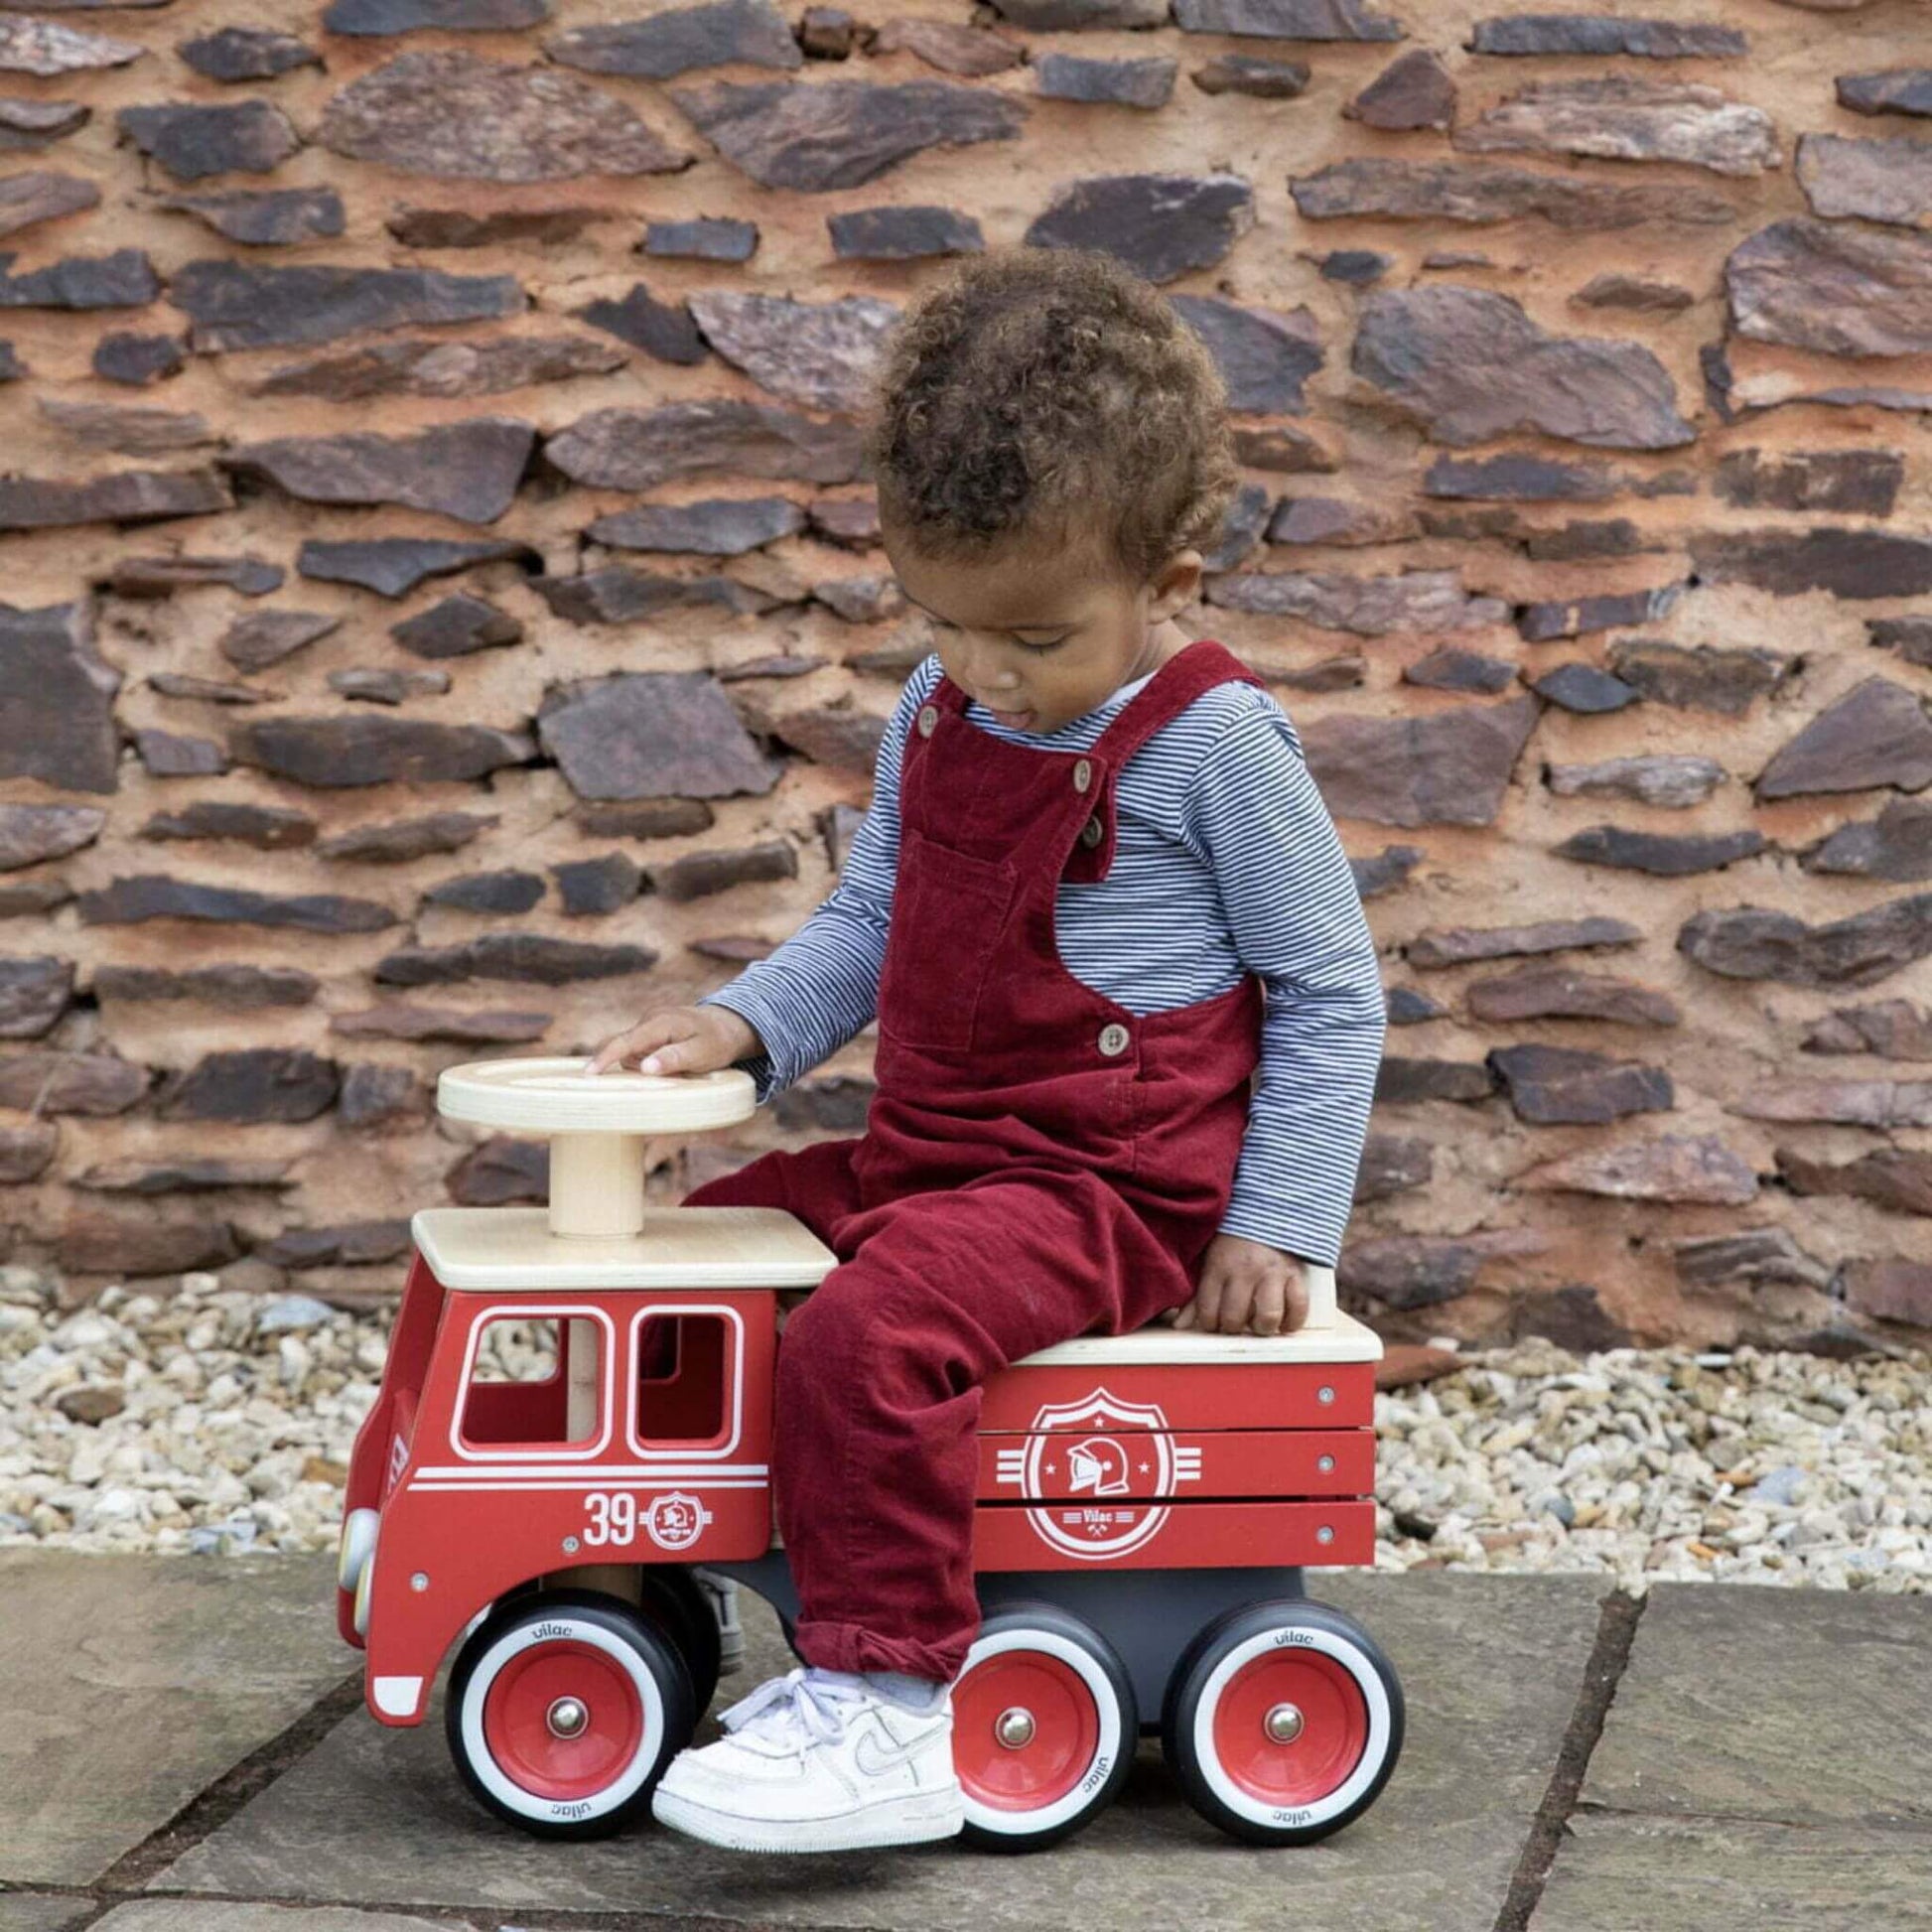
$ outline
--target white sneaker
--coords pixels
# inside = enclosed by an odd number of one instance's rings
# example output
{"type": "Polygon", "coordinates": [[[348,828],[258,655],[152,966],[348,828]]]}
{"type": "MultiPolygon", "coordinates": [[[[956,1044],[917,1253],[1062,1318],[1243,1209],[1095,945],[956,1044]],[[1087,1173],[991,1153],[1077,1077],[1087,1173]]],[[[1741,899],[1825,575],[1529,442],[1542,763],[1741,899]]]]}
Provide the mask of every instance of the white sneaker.
{"type": "Polygon", "coordinates": [[[833,1851],[913,1844],[955,1836],[964,1824],[964,1804],[952,1760],[950,1692],[929,1714],[915,1713],[840,1676],[800,1667],[770,1682],[719,1714],[728,1735],[700,1748],[687,1748],[674,1758],[653,1793],[652,1813],[663,1824],[710,1843],[736,1850],[770,1852],[833,1851]]]}

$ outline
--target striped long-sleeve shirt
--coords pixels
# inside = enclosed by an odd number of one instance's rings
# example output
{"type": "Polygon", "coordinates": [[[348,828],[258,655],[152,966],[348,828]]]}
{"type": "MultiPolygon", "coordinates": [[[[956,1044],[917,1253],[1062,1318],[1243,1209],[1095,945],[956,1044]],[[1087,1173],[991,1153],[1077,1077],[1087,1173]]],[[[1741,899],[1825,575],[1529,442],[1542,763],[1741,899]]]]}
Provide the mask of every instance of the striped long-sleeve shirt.
{"type": "MultiPolygon", "coordinates": [[[[1376,954],[1350,868],[1308,768],[1295,728],[1274,698],[1256,685],[1225,682],[1202,693],[1141,746],[1116,777],[1116,854],[1104,881],[1058,884],[1055,918],[1061,959],[1073,976],[1137,1015],[1207,1000],[1256,972],[1266,989],[1260,1067],[1251,1091],[1249,1121],[1222,1228],[1315,1263],[1334,1265],[1349,1213],[1387,1023],[1376,954]]],[[[818,1064],[873,1020],[893,901],[899,837],[899,773],[906,731],[942,673],[936,652],[916,666],[903,688],[878,753],[873,800],[850,844],[839,885],[787,941],[700,1003],[726,1005],[756,1028],[767,1050],[738,1063],[752,1074],[760,1103],[818,1064]]],[[[967,703],[966,721],[1000,738],[1049,752],[1087,751],[1147,677],[1049,735],[1032,735],[999,725],[976,701],[967,703]]]]}

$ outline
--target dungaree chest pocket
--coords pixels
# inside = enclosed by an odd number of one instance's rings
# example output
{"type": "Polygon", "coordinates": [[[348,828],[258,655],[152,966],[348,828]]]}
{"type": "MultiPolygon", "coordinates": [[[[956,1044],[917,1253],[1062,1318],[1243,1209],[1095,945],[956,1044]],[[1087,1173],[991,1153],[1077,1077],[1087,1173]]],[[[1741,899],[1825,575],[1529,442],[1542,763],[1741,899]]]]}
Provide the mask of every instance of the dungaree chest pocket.
{"type": "Polygon", "coordinates": [[[1020,875],[1012,863],[978,858],[937,843],[904,826],[889,933],[881,975],[878,1020],[880,1033],[912,1046],[964,1052],[972,1046],[974,1021],[1015,901],[1020,875]]]}

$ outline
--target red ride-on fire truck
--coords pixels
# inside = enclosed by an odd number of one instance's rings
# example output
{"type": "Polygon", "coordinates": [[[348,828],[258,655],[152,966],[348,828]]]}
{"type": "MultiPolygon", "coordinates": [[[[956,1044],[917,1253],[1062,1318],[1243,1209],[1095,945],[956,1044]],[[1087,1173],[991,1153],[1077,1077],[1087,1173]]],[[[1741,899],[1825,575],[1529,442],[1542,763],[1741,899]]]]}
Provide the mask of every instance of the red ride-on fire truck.
{"type": "MultiPolygon", "coordinates": [[[[421,1724],[440,1665],[455,1650],[444,1703],[448,1741],[461,1775],[487,1808],[541,1836],[592,1837],[645,1813],[656,1776],[691,1736],[718,1684],[735,1586],[759,1592],[789,1630],[798,1605],[771,1523],[769,1454],[780,1292],[810,1290],[838,1261],[795,1217],[774,1209],[646,1205],[645,1139],[727,1126],[754,1112],[752,1079],[739,1068],[686,1077],[588,1071],[583,1057],[469,1062],[441,1073],[437,1101],[446,1118],[552,1137],[549,1207],[441,1207],[414,1214],[414,1252],[379,1391],[352,1451],[339,1569],[340,1630],[366,1653],[366,1703],[385,1725],[421,1724]]],[[[1403,1698],[1391,1664],[1354,1619],[1304,1594],[1302,1568],[1373,1562],[1373,1388],[1380,1338],[1335,1307],[1332,1272],[1315,1269],[1308,1324],[1271,1339],[1155,1328],[1067,1341],[1016,1362],[985,1385],[975,1558],[984,1626],[953,1689],[956,1765],[966,1797],[968,1843],[1020,1851],[1065,1838],[1107,1805],[1125,1778],[1142,1731],[1158,1731],[1168,1761],[1196,1810],[1232,1836],[1261,1845],[1305,1844],[1338,1830],[1374,1802],[1403,1741],[1403,1698]]]]}

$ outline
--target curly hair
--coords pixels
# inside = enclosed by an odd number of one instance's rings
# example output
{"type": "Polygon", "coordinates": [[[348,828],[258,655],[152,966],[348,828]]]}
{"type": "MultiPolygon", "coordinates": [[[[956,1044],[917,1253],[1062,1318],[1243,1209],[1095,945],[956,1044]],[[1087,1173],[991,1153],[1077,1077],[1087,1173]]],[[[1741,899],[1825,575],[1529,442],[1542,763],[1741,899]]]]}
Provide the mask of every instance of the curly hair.
{"type": "Polygon", "coordinates": [[[1226,387],[1207,345],[1154,287],[1104,251],[1020,246],[968,257],[902,315],[882,354],[865,444],[883,514],[905,528],[908,540],[934,556],[981,559],[1015,542],[1105,541],[1117,566],[1135,584],[1147,582],[1181,548],[1211,549],[1239,483],[1226,422],[1226,387]]]}

